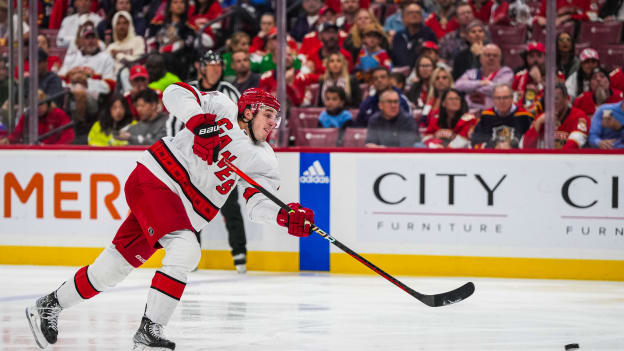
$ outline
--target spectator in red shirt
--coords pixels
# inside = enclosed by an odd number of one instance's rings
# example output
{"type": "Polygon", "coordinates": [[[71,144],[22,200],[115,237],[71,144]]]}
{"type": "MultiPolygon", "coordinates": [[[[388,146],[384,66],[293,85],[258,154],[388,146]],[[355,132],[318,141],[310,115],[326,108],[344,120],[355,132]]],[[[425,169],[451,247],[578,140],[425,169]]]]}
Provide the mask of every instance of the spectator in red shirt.
{"type": "Polygon", "coordinates": [[[610,88],[610,84],[608,72],[603,67],[597,67],[592,72],[590,76],[590,91],[585,92],[580,96],[575,99],[573,106],[580,109],[588,116],[593,116],[598,106],[608,103],[616,103],[624,99],[622,91],[610,88]]]}
{"type": "MultiPolygon", "coordinates": [[[[59,127],[69,124],[71,121],[68,115],[61,109],[51,102],[47,102],[38,105],[38,135],[40,136],[59,127]]],[[[0,139],[0,144],[18,144],[24,142],[25,115],[21,115],[16,127],[11,134],[6,137],[0,139]]],[[[41,141],[44,144],[71,144],[75,137],[74,130],[70,127],[52,135],[41,141]]],[[[38,100],[42,101],[48,98],[43,91],[38,90],[38,100]]]]}
{"type": "Polygon", "coordinates": [[[129,77],[131,88],[129,91],[124,94],[129,106],[132,116],[137,120],[139,116],[135,104],[136,99],[141,91],[149,89],[148,86],[149,77],[147,69],[142,65],[137,64],[131,67],[129,77]]]}
{"type": "Polygon", "coordinates": [[[490,19],[491,11],[494,1],[492,0],[468,0],[468,3],[471,7],[474,13],[474,17],[484,22],[485,23],[489,23],[490,19]]]}
{"type": "MultiPolygon", "coordinates": [[[[340,46],[338,32],[338,27],[334,24],[330,22],[325,22],[319,28],[320,38],[322,46],[308,56],[307,60],[314,64],[314,73],[320,75],[324,73],[325,69],[323,65],[323,61],[330,53],[339,52],[346,58],[348,62],[354,62],[349,52],[340,46]]],[[[353,65],[349,64],[349,72],[353,72],[353,65]]]]}
{"type": "Polygon", "coordinates": [[[336,23],[340,29],[348,33],[355,22],[355,18],[357,13],[360,8],[359,0],[341,0],[340,4],[341,4],[342,15],[336,19],[336,23]]]}
{"type": "MultiPolygon", "coordinates": [[[[567,89],[563,83],[557,83],[555,89],[555,122],[556,126],[555,137],[555,149],[577,149],[583,147],[587,141],[590,121],[583,111],[574,107],[570,106],[570,101],[567,93],[567,89]]],[[[537,117],[525,134],[522,141],[522,148],[535,148],[543,146],[545,113],[537,117]]]]}
{"type": "MultiPolygon", "coordinates": [[[[37,36],[37,40],[39,48],[43,50],[44,52],[48,54],[47,65],[49,71],[56,73],[60,70],[62,63],[61,59],[57,56],[49,56],[49,38],[44,35],[40,34],[37,36]]],[[[25,71],[28,69],[24,66],[25,71]]]]}
{"type": "Polygon", "coordinates": [[[437,0],[439,7],[439,11],[436,13],[431,13],[426,19],[424,23],[427,27],[431,28],[435,34],[438,40],[442,39],[446,34],[455,30],[459,27],[455,15],[455,0],[437,0]]]}
{"type": "Polygon", "coordinates": [[[422,140],[425,145],[430,148],[466,148],[470,147],[470,135],[478,120],[474,115],[468,112],[468,107],[466,102],[462,95],[458,90],[452,88],[447,90],[442,94],[440,108],[439,112],[433,115],[424,134],[422,140]]]}
{"type": "MultiPolygon", "coordinates": [[[[286,90],[288,101],[291,106],[299,106],[302,102],[305,94],[306,78],[305,76],[299,75],[299,71],[293,67],[294,60],[294,56],[292,49],[288,48],[286,51],[285,64],[286,62],[285,72],[286,90]]],[[[264,73],[261,77],[258,87],[275,95],[277,91],[277,81],[276,70],[272,70],[264,73]]],[[[274,55],[273,59],[275,62],[276,58],[274,55]]]]}
{"type": "MultiPolygon", "coordinates": [[[[556,25],[558,26],[569,21],[588,21],[597,19],[598,4],[592,0],[556,0],[557,2],[556,9],[557,7],[557,12],[556,25]]],[[[546,25],[546,0],[542,0],[538,15],[534,17],[533,22],[542,27],[546,25]]]]}
{"type": "Polygon", "coordinates": [[[267,36],[268,38],[270,31],[276,26],[274,14],[270,13],[264,13],[260,18],[260,30],[256,36],[252,40],[249,50],[250,53],[256,53],[260,55],[265,55],[264,49],[266,42],[267,36]]]}

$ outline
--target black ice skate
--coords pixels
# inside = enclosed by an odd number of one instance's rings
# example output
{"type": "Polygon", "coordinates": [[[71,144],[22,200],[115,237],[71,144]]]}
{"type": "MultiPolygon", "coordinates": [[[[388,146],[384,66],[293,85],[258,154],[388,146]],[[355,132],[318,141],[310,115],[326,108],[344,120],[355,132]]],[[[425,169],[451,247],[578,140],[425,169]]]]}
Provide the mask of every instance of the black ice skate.
{"type": "Polygon", "coordinates": [[[26,308],[26,315],[32,332],[36,342],[41,349],[43,349],[52,344],[56,343],[58,332],[58,318],[62,309],[56,297],[56,293],[54,292],[38,299],[35,306],[26,308]]]}
{"type": "Polygon", "coordinates": [[[133,351],[150,350],[159,350],[166,351],[175,349],[175,344],[163,337],[162,325],[153,322],[148,318],[144,316],[142,319],[141,324],[139,328],[133,337],[134,345],[133,351]]]}

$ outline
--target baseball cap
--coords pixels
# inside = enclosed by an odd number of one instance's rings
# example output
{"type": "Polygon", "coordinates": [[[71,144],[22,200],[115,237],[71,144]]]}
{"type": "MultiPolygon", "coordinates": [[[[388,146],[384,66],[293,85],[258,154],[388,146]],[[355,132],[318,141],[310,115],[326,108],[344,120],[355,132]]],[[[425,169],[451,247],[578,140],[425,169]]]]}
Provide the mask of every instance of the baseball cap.
{"type": "Polygon", "coordinates": [[[335,14],[335,11],[331,8],[327,6],[323,6],[319,11],[319,15],[322,16],[326,14],[327,12],[331,12],[331,13],[335,14]]]}
{"type": "Polygon", "coordinates": [[[333,30],[337,31],[339,30],[338,26],[334,23],[330,22],[323,22],[319,27],[319,33],[323,32],[327,30],[333,29],[333,30]]]}
{"type": "Polygon", "coordinates": [[[586,48],[580,53],[579,58],[581,62],[583,62],[590,59],[599,60],[599,55],[597,51],[591,48],[586,48]]]}
{"type": "Polygon", "coordinates": [[[438,52],[439,52],[439,48],[437,44],[435,42],[431,41],[426,41],[422,44],[422,48],[425,49],[432,49],[438,52]]]}
{"type": "Polygon", "coordinates": [[[93,26],[89,24],[82,27],[80,33],[80,37],[83,37],[88,35],[91,34],[95,35],[95,31],[93,26]]]}
{"type": "Polygon", "coordinates": [[[540,42],[533,41],[528,44],[527,52],[536,51],[546,54],[544,53],[546,52],[544,44],[540,42]]]}
{"type": "Polygon", "coordinates": [[[130,70],[129,80],[131,81],[137,78],[143,78],[148,79],[148,73],[146,69],[143,65],[138,64],[133,66],[132,66],[130,70]]]}

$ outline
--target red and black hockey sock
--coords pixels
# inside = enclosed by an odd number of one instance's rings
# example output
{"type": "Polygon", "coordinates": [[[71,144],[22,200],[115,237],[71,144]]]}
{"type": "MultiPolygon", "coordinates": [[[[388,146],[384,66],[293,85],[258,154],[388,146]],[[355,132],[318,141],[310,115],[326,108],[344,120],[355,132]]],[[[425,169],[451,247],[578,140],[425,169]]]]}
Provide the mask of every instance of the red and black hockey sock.
{"type": "Polygon", "coordinates": [[[73,278],[66,281],[58,288],[56,292],[59,303],[63,308],[68,308],[75,305],[100,293],[94,286],[88,276],[88,271],[89,265],[81,268],[75,273],[73,278]]]}
{"type": "Polygon", "coordinates": [[[76,273],[74,277],[74,283],[77,291],[80,296],[84,299],[89,299],[100,293],[93,285],[88,276],[88,267],[90,266],[86,266],[79,269],[76,273]]]}
{"type": "Polygon", "coordinates": [[[176,278],[160,270],[155,273],[148,296],[145,314],[145,316],[154,322],[162,325],[166,325],[175,310],[186,286],[186,275],[181,275],[176,278]]]}
{"type": "Polygon", "coordinates": [[[156,272],[152,281],[151,288],[156,290],[178,301],[179,301],[183,293],[186,283],[172,277],[160,271],[156,271],[156,272]]]}

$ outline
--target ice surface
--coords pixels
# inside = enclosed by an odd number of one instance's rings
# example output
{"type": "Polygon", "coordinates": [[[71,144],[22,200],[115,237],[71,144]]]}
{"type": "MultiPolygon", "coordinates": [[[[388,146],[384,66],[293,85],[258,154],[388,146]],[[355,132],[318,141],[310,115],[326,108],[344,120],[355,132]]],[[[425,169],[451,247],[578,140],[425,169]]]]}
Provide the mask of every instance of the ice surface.
{"type": "MultiPolygon", "coordinates": [[[[165,333],[178,345],[176,350],[316,350],[563,350],[566,344],[579,343],[582,350],[624,350],[624,282],[591,281],[397,277],[409,286],[422,293],[437,293],[453,289],[470,280],[475,281],[476,291],[473,296],[458,304],[436,308],[428,307],[380,277],[315,273],[280,273],[250,272],[246,275],[239,275],[233,271],[202,270],[191,274],[183,297],[165,333]]],[[[61,313],[59,341],[51,350],[131,350],[131,339],[140,321],[154,269],[138,269],[116,288],[61,313]]],[[[77,268],[65,267],[0,266],[0,350],[37,350],[25,317],[24,309],[39,296],[53,290],[64,280],[72,276],[77,268]]]]}

